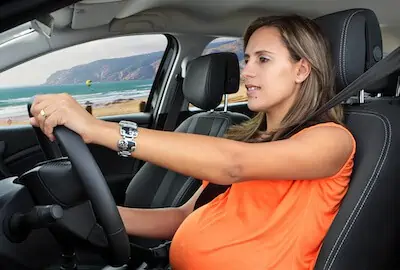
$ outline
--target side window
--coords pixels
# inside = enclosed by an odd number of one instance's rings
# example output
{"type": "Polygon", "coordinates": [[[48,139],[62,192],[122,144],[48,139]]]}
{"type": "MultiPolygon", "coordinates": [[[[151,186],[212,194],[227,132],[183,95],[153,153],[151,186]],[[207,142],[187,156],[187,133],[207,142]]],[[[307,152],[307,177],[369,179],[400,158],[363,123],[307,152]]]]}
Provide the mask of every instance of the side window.
{"type": "Polygon", "coordinates": [[[400,46],[400,35],[398,34],[392,29],[388,27],[381,27],[382,36],[383,50],[383,56],[385,57],[399,46],[400,46]]]}
{"type": "Polygon", "coordinates": [[[127,114],[142,111],[148,99],[151,88],[160,63],[168,44],[167,38],[163,35],[153,34],[110,38],[89,42],[53,52],[17,66],[0,74],[0,126],[28,124],[28,116],[25,105],[37,94],[59,93],[68,93],[77,99],[80,104],[97,117],[127,114]]]}
{"type": "MultiPolygon", "coordinates": [[[[244,61],[243,42],[242,38],[227,38],[221,37],[223,38],[217,38],[210,42],[205,48],[202,54],[203,55],[220,52],[232,52],[236,54],[238,58],[239,62],[240,70],[242,70],[244,66],[244,61]]],[[[241,79],[238,92],[234,94],[230,94],[228,97],[228,104],[232,104],[242,102],[247,102],[247,96],[243,81],[241,79]]],[[[192,104],[190,107],[194,107],[192,104]]]]}

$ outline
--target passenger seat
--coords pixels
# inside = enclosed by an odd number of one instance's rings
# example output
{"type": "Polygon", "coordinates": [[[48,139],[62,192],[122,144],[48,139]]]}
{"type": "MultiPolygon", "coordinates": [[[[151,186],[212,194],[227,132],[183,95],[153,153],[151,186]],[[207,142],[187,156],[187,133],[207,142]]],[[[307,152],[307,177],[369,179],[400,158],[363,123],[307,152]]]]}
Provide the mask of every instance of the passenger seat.
{"type": "MultiPolygon", "coordinates": [[[[184,121],[176,128],[175,132],[190,133],[219,137],[223,136],[229,126],[240,123],[249,119],[247,115],[226,111],[227,105],[223,111],[214,111],[220,105],[224,95],[236,93],[238,91],[240,78],[240,71],[237,56],[233,53],[215,53],[199,57],[193,60],[188,64],[185,78],[183,84],[183,92],[185,97],[188,102],[201,109],[207,111],[198,113],[188,118],[184,121]]],[[[126,191],[125,206],[139,208],[154,208],[176,206],[180,206],[190,198],[201,185],[201,181],[194,179],[189,176],[182,175],[150,163],[146,163],[133,178],[126,191]]],[[[162,241],[132,237],[131,241],[136,244],[149,247],[157,246],[162,241]]]]}

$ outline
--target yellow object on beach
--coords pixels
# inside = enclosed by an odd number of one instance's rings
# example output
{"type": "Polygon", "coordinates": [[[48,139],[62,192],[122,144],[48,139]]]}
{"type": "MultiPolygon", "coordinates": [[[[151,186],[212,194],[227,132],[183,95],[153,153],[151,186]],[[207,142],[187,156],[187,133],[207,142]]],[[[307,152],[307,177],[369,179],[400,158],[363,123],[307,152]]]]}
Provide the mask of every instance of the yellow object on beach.
{"type": "Polygon", "coordinates": [[[92,81],[91,80],[87,80],[86,83],[87,86],[90,87],[92,83],[92,81]]]}

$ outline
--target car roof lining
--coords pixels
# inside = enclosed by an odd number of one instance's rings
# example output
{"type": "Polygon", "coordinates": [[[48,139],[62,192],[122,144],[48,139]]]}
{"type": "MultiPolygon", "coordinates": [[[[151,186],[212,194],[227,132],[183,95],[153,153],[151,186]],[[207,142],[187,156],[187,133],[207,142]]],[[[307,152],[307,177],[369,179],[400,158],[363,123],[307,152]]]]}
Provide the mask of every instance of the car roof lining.
{"type": "Polygon", "coordinates": [[[189,33],[205,35],[228,36],[241,36],[248,23],[256,17],[282,13],[296,13],[312,18],[341,10],[353,8],[368,8],[375,12],[381,24],[392,35],[400,38],[400,16],[398,16],[398,10],[392,7],[398,5],[398,0],[383,0],[379,1],[371,0],[337,0],[333,1],[327,0],[282,0],[278,1],[266,0],[237,0],[233,1],[227,0],[201,1],[195,0],[85,0],[53,13],[58,28],[87,29],[103,25],[109,25],[111,32],[132,33],[149,33],[153,32],[176,33],[189,33]]]}

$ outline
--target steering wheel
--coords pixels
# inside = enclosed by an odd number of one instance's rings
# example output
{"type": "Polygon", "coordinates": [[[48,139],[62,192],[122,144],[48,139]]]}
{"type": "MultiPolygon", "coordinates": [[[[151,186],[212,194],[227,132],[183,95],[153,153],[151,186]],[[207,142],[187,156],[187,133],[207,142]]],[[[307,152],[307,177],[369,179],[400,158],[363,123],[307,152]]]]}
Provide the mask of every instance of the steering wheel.
{"type": "MultiPolygon", "coordinates": [[[[57,140],[65,151],[72,165],[82,182],[83,187],[92,205],[94,213],[103,229],[108,241],[109,257],[111,266],[120,266],[128,263],[130,256],[130,246],[129,239],[113,197],[103,175],[91,153],[81,137],[73,131],[63,126],[58,126],[54,128],[54,134],[57,140]]],[[[40,128],[34,127],[35,132],[42,150],[47,152],[45,157],[54,156],[54,153],[49,153],[55,146],[49,145],[50,141],[40,128]]],[[[30,109],[31,104],[28,104],[28,112],[31,117],[30,109]]]]}

